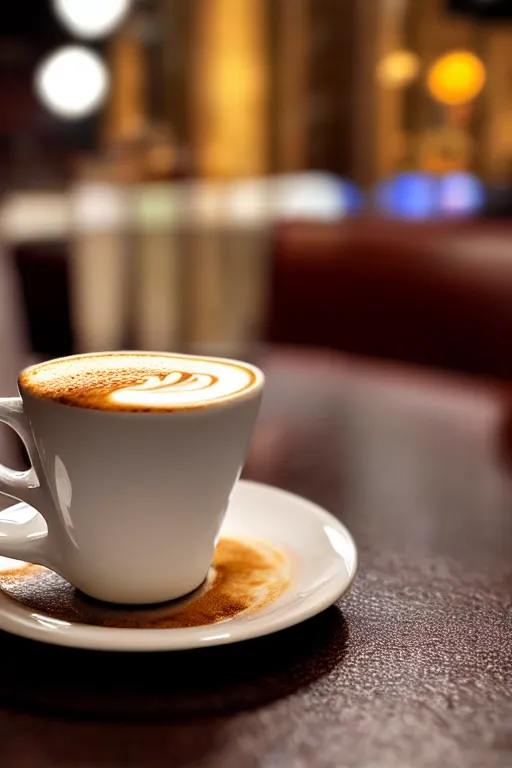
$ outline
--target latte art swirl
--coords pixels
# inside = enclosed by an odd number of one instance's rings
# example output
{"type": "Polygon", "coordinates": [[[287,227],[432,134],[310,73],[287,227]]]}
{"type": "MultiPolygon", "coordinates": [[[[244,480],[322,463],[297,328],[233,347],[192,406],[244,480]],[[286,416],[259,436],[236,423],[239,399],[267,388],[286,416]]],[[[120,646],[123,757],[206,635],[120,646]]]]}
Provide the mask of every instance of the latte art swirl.
{"type": "Polygon", "coordinates": [[[136,352],[116,352],[74,356],[59,359],[37,365],[22,372],[19,380],[20,386],[34,396],[84,408],[117,411],[168,411],[197,408],[224,401],[247,391],[260,388],[264,379],[261,372],[249,365],[223,359],[136,352]]]}
{"type": "Polygon", "coordinates": [[[218,377],[208,374],[174,371],[166,376],[151,376],[144,382],[115,391],[111,395],[111,399],[118,403],[148,403],[155,398],[161,402],[163,398],[167,397],[172,400],[177,397],[204,390],[219,384],[218,377]]]}
{"type": "Polygon", "coordinates": [[[153,376],[149,378],[143,383],[124,390],[125,391],[152,391],[160,393],[168,391],[194,391],[206,388],[213,385],[217,378],[208,374],[198,374],[175,371],[170,374],[162,378],[158,376],[153,376]]]}

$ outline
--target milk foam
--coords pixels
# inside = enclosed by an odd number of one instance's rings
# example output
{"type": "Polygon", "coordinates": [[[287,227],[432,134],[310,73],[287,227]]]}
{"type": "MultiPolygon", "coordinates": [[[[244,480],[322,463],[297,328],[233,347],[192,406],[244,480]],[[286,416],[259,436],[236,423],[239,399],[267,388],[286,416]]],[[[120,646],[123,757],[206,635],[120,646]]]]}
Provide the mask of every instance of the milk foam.
{"type": "Polygon", "coordinates": [[[116,411],[145,410],[161,411],[194,408],[225,400],[257,385],[259,378],[257,370],[243,364],[223,359],[150,353],[115,352],[64,358],[33,366],[20,374],[20,385],[34,396],[82,407],[116,411]]]}

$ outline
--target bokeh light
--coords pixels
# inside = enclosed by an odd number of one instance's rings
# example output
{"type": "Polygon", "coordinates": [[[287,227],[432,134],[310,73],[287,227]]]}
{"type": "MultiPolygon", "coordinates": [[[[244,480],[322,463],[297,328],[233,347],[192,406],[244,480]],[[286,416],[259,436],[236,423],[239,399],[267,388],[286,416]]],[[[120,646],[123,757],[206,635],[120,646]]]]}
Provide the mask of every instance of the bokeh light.
{"type": "Polygon", "coordinates": [[[466,103],[475,99],[484,87],[486,80],[486,72],[483,62],[470,51],[453,51],[437,60],[430,69],[428,76],[428,87],[431,94],[437,101],[450,106],[454,106],[466,103]]]}
{"type": "Polygon", "coordinates": [[[260,225],[268,221],[270,216],[270,203],[266,180],[259,178],[250,178],[230,182],[226,188],[223,206],[225,215],[230,224],[243,226],[260,225]]]}
{"type": "Polygon", "coordinates": [[[433,217],[437,210],[437,185],[436,178],[431,174],[411,172],[400,174],[379,184],[375,193],[375,203],[378,210],[388,216],[412,220],[421,220],[433,217]]]}
{"type": "Polygon", "coordinates": [[[272,180],[270,195],[275,216],[281,220],[299,220],[334,221],[359,210],[364,203],[362,194],[353,183],[330,174],[310,172],[310,173],[284,175],[272,180]]]}
{"type": "Polygon", "coordinates": [[[85,182],[74,186],[69,197],[73,224],[77,232],[89,232],[116,231],[127,225],[128,218],[131,212],[129,206],[125,188],[113,184],[98,182],[85,182]]]}
{"type": "Polygon", "coordinates": [[[378,210],[387,216],[412,220],[422,220],[434,218],[452,218],[470,216],[482,210],[486,202],[486,190],[482,181],[474,175],[466,172],[453,172],[441,176],[428,173],[411,172],[397,175],[384,181],[377,186],[375,193],[375,203],[378,210]]]}
{"type": "Polygon", "coordinates": [[[486,194],[484,185],[478,177],[468,173],[461,172],[445,175],[439,182],[439,200],[438,205],[440,214],[445,217],[459,217],[468,216],[477,213],[484,207],[486,200],[486,194]]]}
{"type": "Polygon", "coordinates": [[[59,49],[44,59],[37,69],[35,80],[36,93],[48,110],[63,118],[76,119],[85,117],[96,111],[106,98],[109,88],[109,74],[101,58],[93,51],[77,46],[68,46],[59,49]]]}
{"type": "Polygon", "coordinates": [[[410,51],[404,50],[398,50],[389,54],[382,58],[377,67],[377,78],[381,85],[388,88],[400,88],[405,87],[411,83],[417,78],[420,68],[420,60],[418,55],[410,51]]]}
{"type": "Polygon", "coordinates": [[[132,0],[53,0],[53,6],[55,13],[64,26],[77,37],[91,39],[103,37],[111,33],[122,22],[129,10],[132,0]]]}

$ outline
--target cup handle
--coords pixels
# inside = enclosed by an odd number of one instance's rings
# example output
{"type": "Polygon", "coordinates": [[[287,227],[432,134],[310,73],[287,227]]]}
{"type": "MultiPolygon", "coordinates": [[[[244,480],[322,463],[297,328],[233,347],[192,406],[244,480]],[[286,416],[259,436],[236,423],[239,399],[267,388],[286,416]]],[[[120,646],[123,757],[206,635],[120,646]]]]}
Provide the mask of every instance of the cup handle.
{"type": "MultiPolygon", "coordinates": [[[[27,471],[17,471],[0,464],[0,494],[6,495],[35,507],[40,511],[47,507],[47,495],[39,480],[33,465],[33,458],[37,453],[30,426],[24,412],[22,399],[18,397],[12,398],[0,398],[0,421],[11,427],[19,436],[26,446],[32,466],[27,471]]],[[[50,553],[49,533],[25,538],[0,531],[0,556],[13,558],[51,567],[54,560],[50,553]]]]}

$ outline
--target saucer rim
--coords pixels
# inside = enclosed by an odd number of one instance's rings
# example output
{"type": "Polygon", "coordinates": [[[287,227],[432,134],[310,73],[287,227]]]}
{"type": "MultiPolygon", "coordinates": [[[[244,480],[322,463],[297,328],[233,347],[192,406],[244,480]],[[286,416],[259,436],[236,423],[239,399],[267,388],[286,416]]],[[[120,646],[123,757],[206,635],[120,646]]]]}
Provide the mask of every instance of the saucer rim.
{"type": "Polygon", "coordinates": [[[188,650],[232,644],[271,635],[301,623],[324,611],[350,590],[358,570],[358,551],[353,537],[341,521],[322,507],[302,496],[268,484],[242,479],[236,486],[269,493],[292,504],[299,505],[322,524],[328,525],[341,533],[347,542],[350,558],[346,559],[332,547],[333,552],[344,566],[326,583],[321,583],[308,596],[309,600],[299,601],[292,605],[276,606],[276,613],[259,615],[257,610],[250,621],[232,624],[232,621],[197,627],[149,629],[105,627],[94,626],[71,622],[62,622],[44,614],[37,615],[0,592],[0,630],[34,641],[71,648],[96,651],[129,653],[138,652],[163,652],[188,650]]]}

